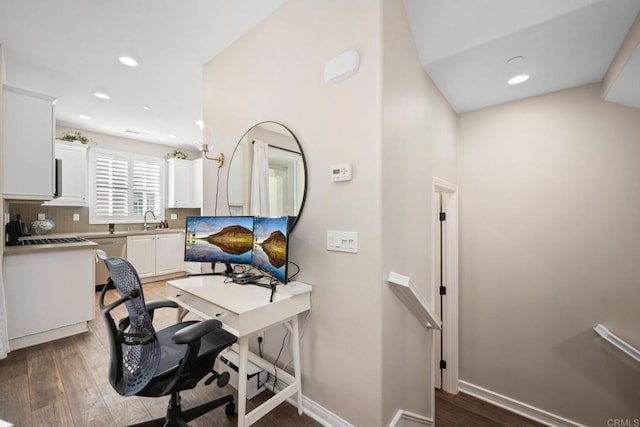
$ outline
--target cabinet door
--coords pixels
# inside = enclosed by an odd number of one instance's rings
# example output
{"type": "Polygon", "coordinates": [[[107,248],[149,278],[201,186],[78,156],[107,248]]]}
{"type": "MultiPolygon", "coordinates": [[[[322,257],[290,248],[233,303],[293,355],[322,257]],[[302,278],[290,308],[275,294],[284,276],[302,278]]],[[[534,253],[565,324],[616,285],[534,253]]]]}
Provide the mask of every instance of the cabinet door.
{"type": "Polygon", "coordinates": [[[203,169],[202,162],[202,158],[192,161],[192,201],[191,203],[193,208],[201,208],[202,206],[203,169]]]}
{"type": "Polygon", "coordinates": [[[184,271],[184,233],[177,233],[175,234],[160,234],[156,235],[156,261],[155,265],[156,275],[160,275],[184,271]]]}
{"type": "Polygon", "coordinates": [[[127,259],[135,268],[140,278],[149,277],[156,275],[155,268],[156,260],[155,251],[155,244],[156,242],[155,235],[151,234],[150,235],[138,236],[127,236],[127,259]]]}
{"type": "Polygon", "coordinates": [[[8,199],[35,200],[49,200],[53,199],[54,183],[54,135],[54,113],[53,98],[4,85],[3,90],[4,100],[3,115],[4,150],[3,156],[4,166],[4,197],[8,199]]]}
{"type": "Polygon", "coordinates": [[[61,196],[44,204],[54,206],[87,206],[86,190],[87,188],[87,146],[62,142],[56,142],[55,147],[55,159],[62,159],[62,192],[61,196]]]}
{"type": "Polygon", "coordinates": [[[168,198],[167,203],[169,208],[183,208],[192,206],[192,194],[193,190],[192,177],[192,165],[191,161],[178,159],[168,159],[168,198]]]}
{"type": "Polygon", "coordinates": [[[94,289],[86,284],[93,283],[95,259],[95,251],[91,249],[68,250],[14,254],[4,257],[4,277],[8,335],[9,339],[19,338],[75,324],[92,319],[94,312],[94,289]]]}

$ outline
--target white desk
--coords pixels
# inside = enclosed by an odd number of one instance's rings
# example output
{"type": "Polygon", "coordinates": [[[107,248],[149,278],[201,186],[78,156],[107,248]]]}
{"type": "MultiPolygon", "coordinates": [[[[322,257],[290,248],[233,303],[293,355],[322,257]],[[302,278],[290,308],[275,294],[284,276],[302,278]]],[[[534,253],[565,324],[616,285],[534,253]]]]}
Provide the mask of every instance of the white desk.
{"type": "Polygon", "coordinates": [[[223,328],[238,337],[237,350],[239,355],[238,380],[238,426],[242,427],[251,425],[271,410],[290,397],[297,393],[298,414],[302,415],[302,396],[301,383],[298,314],[310,309],[310,292],[290,296],[275,292],[273,302],[269,302],[271,291],[267,288],[250,285],[241,285],[225,282],[224,276],[195,276],[190,278],[167,281],[167,299],[177,302],[180,306],[178,315],[180,321],[188,312],[192,312],[204,318],[214,318],[223,322],[223,328]],[[279,369],[277,377],[289,385],[249,413],[246,413],[246,384],[248,359],[262,368],[274,374],[273,366],[249,351],[249,337],[277,324],[283,324],[292,334],[291,340],[293,359],[294,377],[279,369]]]}

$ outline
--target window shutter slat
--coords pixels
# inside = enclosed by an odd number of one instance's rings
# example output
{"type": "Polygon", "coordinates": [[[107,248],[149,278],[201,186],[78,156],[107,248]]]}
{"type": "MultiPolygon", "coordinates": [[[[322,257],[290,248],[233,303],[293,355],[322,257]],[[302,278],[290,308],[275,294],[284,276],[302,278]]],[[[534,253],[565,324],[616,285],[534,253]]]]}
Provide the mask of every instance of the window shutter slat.
{"type": "Polygon", "coordinates": [[[135,154],[121,153],[104,150],[96,150],[92,156],[92,165],[94,178],[92,187],[94,204],[91,216],[96,222],[125,221],[135,222],[140,221],[146,211],[150,210],[162,217],[163,200],[164,158],[157,158],[135,154]]]}

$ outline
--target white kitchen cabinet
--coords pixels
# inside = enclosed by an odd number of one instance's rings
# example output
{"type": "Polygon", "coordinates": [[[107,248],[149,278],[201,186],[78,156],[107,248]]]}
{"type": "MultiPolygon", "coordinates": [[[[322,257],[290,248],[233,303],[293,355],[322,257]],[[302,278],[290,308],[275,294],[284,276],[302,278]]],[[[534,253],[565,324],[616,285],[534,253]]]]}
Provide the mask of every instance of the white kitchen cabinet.
{"type": "Polygon", "coordinates": [[[203,160],[204,159],[200,158],[192,161],[192,184],[193,182],[192,202],[195,208],[201,208],[202,204],[203,173],[203,160]]]}
{"type": "Polygon", "coordinates": [[[155,267],[156,275],[161,275],[173,273],[180,271],[184,271],[184,234],[180,233],[181,234],[160,234],[156,235],[155,253],[156,257],[155,267]]]}
{"type": "Polygon", "coordinates": [[[95,263],[95,250],[93,246],[84,248],[38,251],[25,253],[5,254],[3,258],[3,273],[9,347],[13,350],[87,331],[87,321],[94,318],[94,287],[87,285],[93,283],[95,263]]]}
{"type": "Polygon", "coordinates": [[[4,183],[3,194],[5,199],[24,200],[51,200],[54,195],[54,156],[55,98],[5,85],[3,85],[3,123],[4,145],[3,159],[4,171],[4,183]]]}
{"type": "Polygon", "coordinates": [[[57,140],[55,143],[55,158],[61,160],[61,167],[62,171],[61,178],[62,182],[60,196],[50,201],[45,203],[45,205],[52,206],[87,206],[87,182],[88,146],[80,144],[57,140]]]}
{"type": "Polygon", "coordinates": [[[156,241],[154,234],[135,236],[127,236],[127,248],[126,252],[128,261],[134,266],[140,278],[150,277],[155,276],[155,243],[156,241]]]}
{"type": "Polygon", "coordinates": [[[184,271],[184,233],[179,232],[175,233],[164,233],[127,236],[127,258],[132,264],[138,273],[140,279],[145,278],[177,273],[184,271]]]}
{"type": "Polygon", "coordinates": [[[202,263],[198,262],[185,262],[184,265],[184,269],[188,276],[189,275],[195,275],[202,274],[203,270],[202,267],[202,263]]]}
{"type": "Polygon", "coordinates": [[[168,164],[168,187],[167,206],[170,208],[200,208],[202,199],[201,195],[202,189],[202,159],[192,160],[194,161],[173,158],[167,160],[168,164]]]}

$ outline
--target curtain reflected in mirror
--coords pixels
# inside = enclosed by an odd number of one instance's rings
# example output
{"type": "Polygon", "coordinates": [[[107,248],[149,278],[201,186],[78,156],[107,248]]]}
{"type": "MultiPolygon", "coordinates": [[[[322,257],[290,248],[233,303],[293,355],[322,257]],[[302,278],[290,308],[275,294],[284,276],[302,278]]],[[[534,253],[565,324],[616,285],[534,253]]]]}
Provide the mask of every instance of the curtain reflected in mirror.
{"type": "Polygon", "coordinates": [[[297,138],[287,127],[275,122],[263,122],[254,126],[246,132],[237,144],[230,163],[228,179],[228,202],[230,215],[245,215],[265,217],[299,216],[304,203],[306,191],[306,167],[304,155],[297,138]]]}

